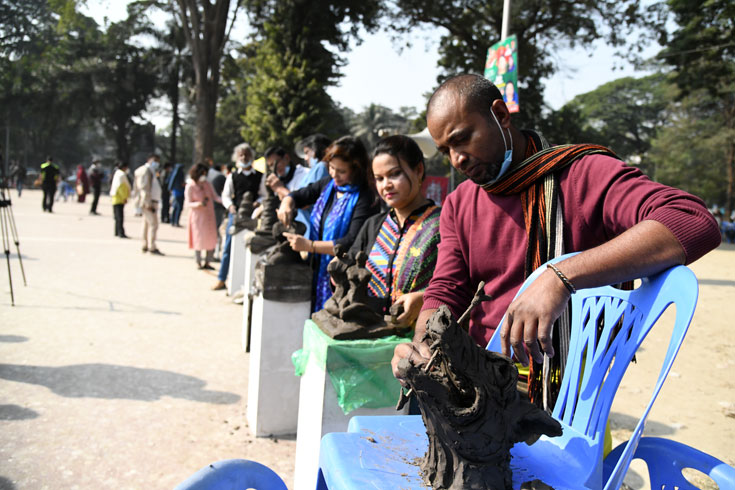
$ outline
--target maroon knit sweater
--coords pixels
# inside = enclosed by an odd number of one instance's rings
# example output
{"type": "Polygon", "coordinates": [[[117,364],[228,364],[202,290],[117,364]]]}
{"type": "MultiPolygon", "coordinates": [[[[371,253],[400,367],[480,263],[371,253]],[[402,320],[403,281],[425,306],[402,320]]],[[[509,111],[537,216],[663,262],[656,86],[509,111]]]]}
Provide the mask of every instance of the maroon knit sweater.
{"type": "MultiPolygon", "coordinates": [[[[441,213],[440,226],[441,240],[436,268],[431,282],[425,293],[423,309],[437,308],[445,303],[457,318],[468,306],[479,282],[485,280],[485,292],[494,298],[478,306],[471,315],[470,334],[482,346],[486,345],[524,280],[524,269],[527,238],[519,195],[507,196],[490,195],[471,181],[466,181],[448,196],[441,213]]],[[[608,241],[643,220],[655,220],[665,225],[680,242],[686,254],[686,262],[691,263],[719,245],[721,239],[717,224],[700,199],[682,191],[653,182],[638,170],[608,156],[592,155],[581,158],[560,173],[560,193],[564,218],[564,243],[566,252],[583,251],[608,241]]]]}

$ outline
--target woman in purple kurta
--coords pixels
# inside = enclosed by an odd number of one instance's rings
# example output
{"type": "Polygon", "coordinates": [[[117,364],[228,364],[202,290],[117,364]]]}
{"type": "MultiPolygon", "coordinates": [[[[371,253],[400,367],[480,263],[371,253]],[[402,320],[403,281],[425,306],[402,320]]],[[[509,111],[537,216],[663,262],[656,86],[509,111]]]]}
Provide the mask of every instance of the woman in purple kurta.
{"type": "Polygon", "coordinates": [[[199,163],[191,168],[185,190],[185,207],[189,208],[188,225],[188,245],[190,249],[194,249],[197,266],[201,269],[214,269],[210,264],[217,241],[217,234],[214,207],[214,202],[221,202],[220,198],[216,196],[213,189],[206,179],[208,168],[205,164],[199,163]],[[201,251],[206,251],[206,256],[202,265],[201,251]]]}

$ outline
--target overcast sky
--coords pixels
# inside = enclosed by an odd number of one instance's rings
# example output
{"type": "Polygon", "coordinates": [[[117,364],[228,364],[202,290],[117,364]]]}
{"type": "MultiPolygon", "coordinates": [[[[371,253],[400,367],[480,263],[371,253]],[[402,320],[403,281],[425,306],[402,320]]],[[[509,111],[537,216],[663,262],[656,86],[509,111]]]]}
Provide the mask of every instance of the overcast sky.
{"type": "MultiPolygon", "coordinates": [[[[343,76],[339,85],[328,89],[329,94],[341,104],[358,112],[372,103],[383,105],[395,110],[403,106],[412,106],[422,110],[425,101],[424,94],[434,88],[438,72],[436,48],[439,31],[421,33],[412,37],[413,47],[404,49],[399,55],[398,49],[392,44],[389,33],[381,32],[371,35],[366,35],[362,44],[353,48],[346,56],[347,64],[342,70],[343,76]]],[[[616,61],[612,50],[603,43],[596,43],[591,57],[583,50],[560,50],[557,54],[559,60],[563,60],[557,73],[545,82],[546,99],[551,107],[557,109],[579,94],[591,91],[603,83],[625,76],[641,76],[645,74],[630,66],[623,70],[613,70],[616,61]]],[[[121,20],[126,14],[125,1],[115,0],[88,0],[85,12],[102,24],[105,16],[111,21],[121,20]]],[[[245,37],[247,30],[246,16],[241,14],[238,28],[233,33],[233,37],[245,37]]],[[[520,95],[521,111],[523,104],[523,95],[521,90],[520,95]]]]}

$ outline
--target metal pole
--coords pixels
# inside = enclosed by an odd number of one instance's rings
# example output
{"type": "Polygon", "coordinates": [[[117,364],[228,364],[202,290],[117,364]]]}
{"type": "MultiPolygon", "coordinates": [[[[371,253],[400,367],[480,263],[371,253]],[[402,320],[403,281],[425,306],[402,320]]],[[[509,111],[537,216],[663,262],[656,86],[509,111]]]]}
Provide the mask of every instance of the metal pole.
{"type": "Polygon", "coordinates": [[[9,179],[9,159],[10,155],[9,150],[9,138],[10,132],[9,119],[6,126],[5,148],[4,171],[4,176],[9,179]]]}
{"type": "Polygon", "coordinates": [[[510,12],[510,0],[504,0],[503,9],[503,15],[501,35],[501,41],[505,39],[509,36],[510,12]]]}

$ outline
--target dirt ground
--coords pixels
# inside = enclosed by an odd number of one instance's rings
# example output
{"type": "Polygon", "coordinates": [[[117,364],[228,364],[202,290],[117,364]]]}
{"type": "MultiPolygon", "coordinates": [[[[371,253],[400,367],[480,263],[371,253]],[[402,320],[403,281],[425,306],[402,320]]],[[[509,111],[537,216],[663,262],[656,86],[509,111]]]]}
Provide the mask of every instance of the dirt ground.
{"type": "MultiPolygon", "coordinates": [[[[133,218],[131,205],[126,207],[126,229],[132,240],[115,239],[109,199],[103,195],[99,209],[104,216],[89,216],[88,203],[58,202],[54,214],[41,213],[40,191],[25,191],[21,199],[12,194],[28,286],[24,288],[14,248],[10,258],[16,305],[11,308],[8,281],[0,277],[0,489],[168,489],[211,461],[230,458],[254,459],[271,467],[292,487],[296,440],[251,437],[245,418],[249,356],[240,347],[242,307],[233,304],[224,293],[210,291],[215,274],[197,270],[186,244],[186,229],[161,224],[158,244],[165,258],[140,253],[140,218],[133,218]]],[[[735,296],[735,246],[725,245],[691,266],[700,281],[699,305],[683,348],[649,418],[647,433],[688,443],[735,466],[735,395],[732,370],[735,365],[735,332],[731,327],[731,309],[735,296]]],[[[626,439],[648,399],[668,342],[666,328],[659,328],[647,339],[635,365],[630,368],[613,407],[612,425],[615,444],[626,439]]],[[[636,465],[626,480],[632,488],[647,488],[642,466],[636,465]]]]}

